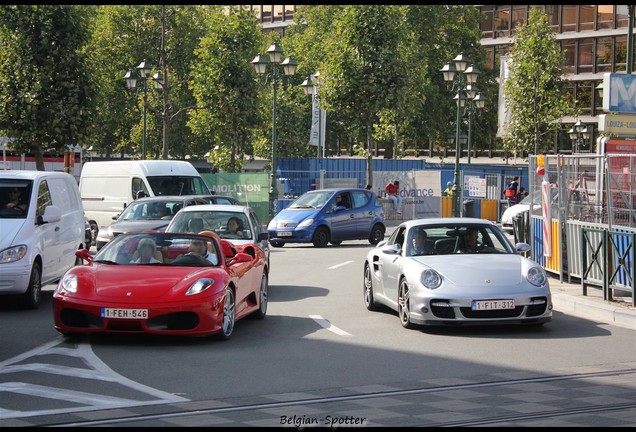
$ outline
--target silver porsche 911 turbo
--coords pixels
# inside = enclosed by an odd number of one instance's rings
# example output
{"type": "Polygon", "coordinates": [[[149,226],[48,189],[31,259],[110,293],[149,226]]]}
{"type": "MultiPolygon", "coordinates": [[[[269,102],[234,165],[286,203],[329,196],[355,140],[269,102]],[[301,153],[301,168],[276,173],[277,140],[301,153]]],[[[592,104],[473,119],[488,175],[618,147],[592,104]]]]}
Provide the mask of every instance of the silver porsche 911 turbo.
{"type": "Polygon", "coordinates": [[[414,328],[429,325],[494,325],[521,324],[542,325],[552,319],[552,303],[548,277],[544,269],[535,262],[522,255],[531,249],[527,243],[512,244],[499,227],[489,220],[474,218],[430,218],[407,221],[399,225],[388,239],[382,241],[368,252],[364,265],[364,302],[367,309],[373,311],[385,306],[397,312],[403,328],[414,328]]]}

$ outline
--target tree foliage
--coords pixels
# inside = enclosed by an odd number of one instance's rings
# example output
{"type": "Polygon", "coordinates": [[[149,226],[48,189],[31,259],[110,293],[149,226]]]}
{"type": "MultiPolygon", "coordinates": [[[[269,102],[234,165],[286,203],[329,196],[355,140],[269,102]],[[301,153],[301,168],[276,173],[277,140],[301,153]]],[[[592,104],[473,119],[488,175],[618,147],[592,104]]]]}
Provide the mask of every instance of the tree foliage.
{"type": "Polygon", "coordinates": [[[156,91],[151,81],[147,95],[147,149],[149,158],[160,159],[167,153],[162,144],[164,120],[169,123],[167,140],[169,144],[171,157],[183,158],[187,155],[201,155],[208,151],[202,140],[195,139],[187,125],[187,107],[193,106],[195,102],[189,86],[190,70],[195,59],[194,50],[203,34],[203,19],[208,9],[197,6],[100,6],[92,25],[92,37],[85,50],[99,94],[93,110],[100,115],[93,124],[90,144],[99,149],[108,156],[113,152],[141,154],[143,127],[143,92],[137,91],[131,93],[127,91],[123,78],[127,71],[137,74],[136,67],[143,59],[154,67],[152,74],[159,72],[163,73],[165,85],[162,91],[156,91]]]}
{"type": "Polygon", "coordinates": [[[251,61],[262,44],[263,37],[256,24],[255,16],[248,11],[242,10],[227,16],[220,14],[211,14],[206,22],[207,30],[195,52],[198,60],[192,71],[191,87],[198,106],[203,108],[192,112],[188,123],[196,135],[203,138],[210,149],[210,158],[216,166],[227,172],[236,172],[241,170],[244,154],[253,154],[252,145],[253,131],[259,123],[260,113],[255,96],[258,91],[254,68],[251,61]]]}
{"type": "Polygon", "coordinates": [[[519,29],[509,54],[509,76],[505,83],[504,93],[508,103],[509,117],[504,129],[503,139],[505,148],[539,153],[550,148],[551,144],[550,140],[560,126],[561,118],[567,115],[576,115],[576,102],[565,96],[565,87],[568,81],[563,75],[564,55],[549,25],[547,15],[538,8],[532,8],[529,13],[528,22],[519,29]]]}
{"type": "MultiPolygon", "coordinates": [[[[300,64],[295,76],[281,80],[276,93],[276,157],[312,157],[317,149],[308,144],[311,121],[311,105],[299,84],[310,75],[320,71],[319,104],[327,113],[327,156],[337,153],[341,147],[360,148],[363,155],[376,154],[379,147],[387,150],[385,157],[401,157],[405,149],[447,145],[447,135],[455,130],[455,105],[439,69],[461,52],[468,53],[481,70],[484,58],[479,39],[479,10],[472,5],[352,5],[298,6],[293,24],[286,28],[284,39],[276,31],[264,32],[251,15],[241,7],[231,7],[233,12],[226,16],[221,5],[106,5],[102,6],[10,6],[0,11],[2,47],[0,97],[7,108],[1,117],[6,134],[20,138],[20,134],[8,129],[13,113],[34,109],[27,102],[45,81],[35,79],[40,53],[25,42],[40,36],[23,22],[45,19],[56,10],[69,10],[64,21],[58,20],[54,29],[75,28],[83,30],[83,38],[67,38],[64,46],[76,57],[51,60],[51,67],[63,65],[84,95],[75,104],[49,104],[59,119],[61,111],[84,113],[74,123],[77,134],[66,133],[54,140],[22,139],[23,150],[70,140],[109,156],[116,154],[141,155],[144,105],[147,111],[147,157],[156,158],[202,159],[207,153],[223,171],[239,171],[244,157],[259,156],[267,159],[271,156],[274,95],[272,82],[256,76],[251,60],[275,41],[300,64]],[[134,69],[143,59],[154,66],[153,73],[164,74],[162,91],[148,90],[145,106],[142,92],[128,92],[124,85],[123,74],[134,69]]],[[[496,123],[496,111],[484,111],[475,132],[474,147],[485,147],[496,123]]],[[[22,133],[32,136],[56,123],[24,118],[22,133]]],[[[492,95],[497,89],[492,71],[480,77],[479,91],[492,95]]]]}
{"type": "Polygon", "coordinates": [[[35,153],[37,170],[44,170],[43,153],[44,149],[62,153],[69,146],[75,146],[83,141],[89,120],[89,112],[86,108],[91,97],[91,84],[82,53],[87,36],[87,15],[91,9],[77,6],[12,5],[0,7],[0,130],[12,139],[12,145],[17,151],[35,153]]]}

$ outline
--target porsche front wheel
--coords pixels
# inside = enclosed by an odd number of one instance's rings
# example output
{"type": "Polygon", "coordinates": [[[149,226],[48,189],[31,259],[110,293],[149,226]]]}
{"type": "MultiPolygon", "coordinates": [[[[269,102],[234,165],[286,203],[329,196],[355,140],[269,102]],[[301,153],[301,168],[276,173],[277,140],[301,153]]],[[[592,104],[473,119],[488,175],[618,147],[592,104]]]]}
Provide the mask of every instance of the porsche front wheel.
{"type": "Polygon", "coordinates": [[[410,317],[410,296],[409,287],[407,281],[403,278],[400,282],[398,294],[398,314],[401,324],[404,328],[411,329],[418,327],[412,323],[410,317]]]}

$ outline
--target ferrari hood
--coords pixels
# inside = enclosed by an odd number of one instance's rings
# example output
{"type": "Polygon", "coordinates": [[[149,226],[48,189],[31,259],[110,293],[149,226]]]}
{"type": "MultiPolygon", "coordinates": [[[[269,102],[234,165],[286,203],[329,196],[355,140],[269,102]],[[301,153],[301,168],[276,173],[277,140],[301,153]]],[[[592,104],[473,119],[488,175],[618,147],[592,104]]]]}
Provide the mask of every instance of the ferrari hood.
{"type": "Polygon", "coordinates": [[[166,295],[180,286],[187,288],[201,270],[196,268],[160,266],[135,266],[97,265],[94,272],[94,279],[95,295],[99,298],[108,298],[126,300],[137,302],[146,299],[155,299],[166,295]]]}
{"type": "Polygon", "coordinates": [[[452,255],[428,256],[418,257],[418,261],[434,269],[455,286],[465,287],[474,285],[480,286],[487,280],[490,287],[507,287],[518,285],[523,278],[522,263],[522,257],[514,254],[454,254],[452,255]],[[458,271],[458,260],[461,260],[461,271],[458,271]]]}

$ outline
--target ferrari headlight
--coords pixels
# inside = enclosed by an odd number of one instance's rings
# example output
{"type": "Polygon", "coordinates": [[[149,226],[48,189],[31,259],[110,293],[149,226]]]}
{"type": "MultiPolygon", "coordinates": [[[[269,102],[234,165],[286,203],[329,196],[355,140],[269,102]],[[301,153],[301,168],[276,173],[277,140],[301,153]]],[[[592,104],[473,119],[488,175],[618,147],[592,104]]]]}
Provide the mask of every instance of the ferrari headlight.
{"type": "Polygon", "coordinates": [[[214,285],[215,281],[210,278],[202,278],[194,282],[187,291],[185,295],[195,295],[203,292],[209,288],[214,285]]]}
{"type": "Polygon", "coordinates": [[[0,263],[8,263],[15,262],[21,259],[26,255],[27,249],[27,245],[19,245],[12,247],[8,248],[0,252],[0,263]]]}
{"type": "Polygon", "coordinates": [[[313,218],[309,218],[307,219],[306,219],[297,226],[299,228],[303,228],[311,226],[314,222],[314,220],[313,218]]]}
{"type": "Polygon", "coordinates": [[[77,276],[74,274],[66,274],[61,280],[59,284],[60,288],[65,291],[75,293],[77,292],[78,284],[77,276]]]}
{"type": "Polygon", "coordinates": [[[420,280],[424,287],[431,289],[436,289],[441,285],[442,279],[438,272],[432,269],[426,269],[421,273],[420,280]]]}
{"type": "Polygon", "coordinates": [[[527,273],[526,278],[531,284],[537,286],[541,286],[545,285],[547,281],[547,277],[544,269],[540,267],[536,266],[529,268],[527,273]]]}

